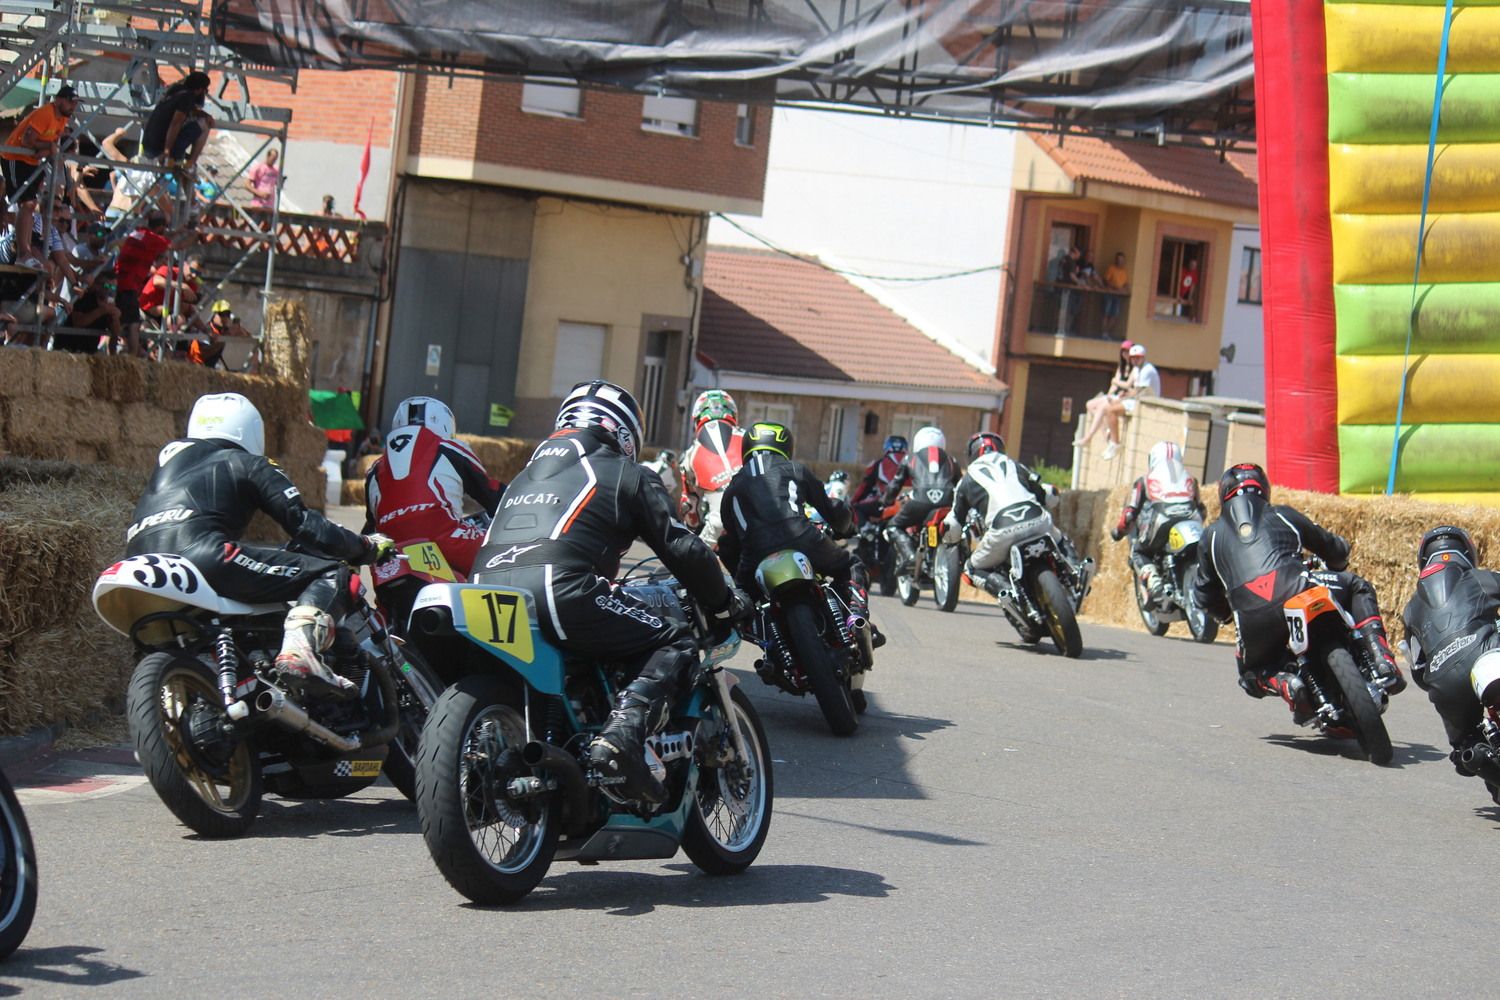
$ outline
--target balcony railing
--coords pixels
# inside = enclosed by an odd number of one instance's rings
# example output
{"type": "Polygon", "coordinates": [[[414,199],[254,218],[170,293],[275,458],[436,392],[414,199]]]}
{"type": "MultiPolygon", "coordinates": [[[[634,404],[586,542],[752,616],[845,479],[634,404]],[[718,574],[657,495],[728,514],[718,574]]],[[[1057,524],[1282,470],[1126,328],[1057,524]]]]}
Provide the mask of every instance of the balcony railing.
{"type": "MultiPolygon", "coordinates": [[[[358,219],[284,213],[278,215],[275,237],[277,253],[302,258],[352,264],[360,261],[360,236],[367,224],[358,219]]],[[[228,205],[214,204],[205,208],[202,222],[207,231],[203,238],[204,243],[220,242],[241,251],[265,245],[268,238],[264,230],[270,223],[270,212],[248,208],[254,223],[228,205]]]]}
{"type": "Polygon", "coordinates": [[[1130,296],[1126,293],[1113,292],[1098,288],[1038,281],[1034,283],[1027,331],[1034,333],[1112,340],[1119,340],[1125,337],[1130,296]]]}

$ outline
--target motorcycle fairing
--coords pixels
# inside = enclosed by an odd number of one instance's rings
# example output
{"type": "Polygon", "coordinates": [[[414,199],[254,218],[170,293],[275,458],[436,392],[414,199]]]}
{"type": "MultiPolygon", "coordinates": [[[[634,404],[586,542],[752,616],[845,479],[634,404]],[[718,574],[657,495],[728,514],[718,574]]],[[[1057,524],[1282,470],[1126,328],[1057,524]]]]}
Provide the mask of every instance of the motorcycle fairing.
{"type": "MultiPolygon", "coordinates": [[[[92,591],[92,600],[97,614],[110,628],[129,637],[134,624],[147,615],[196,608],[227,616],[248,616],[285,613],[287,604],[252,605],[219,595],[190,561],[172,554],[153,553],[129,557],[107,568],[98,578],[92,591]]],[[[147,644],[172,640],[171,627],[164,621],[142,629],[138,638],[147,644]]]]}
{"type": "Polygon", "coordinates": [[[815,576],[811,563],[806,555],[798,551],[789,549],[776,552],[761,560],[755,572],[755,577],[763,592],[770,596],[785,586],[803,581],[814,580],[815,576]]]}
{"type": "Polygon", "coordinates": [[[565,668],[562,654],[542,634],[536,621],[535,600],[531,593],[520,589],[479,584],[430,584],[421,590],[413,604],[413,620],[420,611],[443,607],[450,613],[453,630],[504,663],[539,693],[561,696],[564,691],[565,668]]]}

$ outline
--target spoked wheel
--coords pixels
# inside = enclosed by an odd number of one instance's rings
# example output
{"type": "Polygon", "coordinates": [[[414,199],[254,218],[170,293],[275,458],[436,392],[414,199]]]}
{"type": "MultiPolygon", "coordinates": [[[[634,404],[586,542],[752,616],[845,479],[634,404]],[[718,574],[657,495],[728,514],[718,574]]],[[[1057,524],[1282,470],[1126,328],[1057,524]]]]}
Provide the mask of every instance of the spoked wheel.
{"type": "Polygon", "coordinates": [[[1203,608],[1197,601],[1194,588],[1199,574],[1199,568],[1193,564],[1184,572],[1182,587],[1185,605],[1184,612],[1191,635],[1196,642],[1208,644],[1215,641],[1219,627],[1218,621],[1203,608]]]}
{"type": "Polygon", "coordinates": [[[24,941],[33,920],[38,892],[38,880],[34,846],[26,819],[13,789],[5,775],[0,774],[0,961],[10,955],[24,941]]]}
{"type": "Polygon", "coordinates": [[[1168,631],[1169,623],[1165,621],[1149,606],[1149,597],[1139,579],[1133,576],[1131,582],[1132,589],[1135,595],[1138,611],[1142,621],[1147,631],[1154,636],[1161,636],[1168,631]]]}
{"type": "Polygon", "coordinates": [[[136,666],[127,694],[127,717],[137,755],[154,790],[179,820],[204,837],[223,838],[243,835],[255,821],[262,794],[261,770],[256,754],[247,741],[230,739],[220,729],[226,717],[216,679],[204,663],[184,654],[163,652],[148,655],[136,666]]]}
{"type": "Polygon", "coordinates": [[[937,550],[933,560],[934,599],[941,610],[947,612],[954,611],[959,600],[961,576],[961,553],[958,545],[943,545],[937,550]]]}
{"type": "MultiPolygon", "coordinates": [[[[748,697],[737,686],[729,692],[733,717],[726,722],[738,728],[747,751],[748,760],[729,759],[720,766],[700,769],[694,808],[690,811],[682,842],[684,851],[693,863],[708,875],[728,875],[741,873],[756,859],[768,834],[773,806],[773,780],[771,759],[762,724],[748,697]]],[[[720,749],[732,757],[732,741],[720,749]]]]}
{"type": "Polygon", "coordinates": [[[429,714],[429,707],[440,696],[441,686],[422,657],[409,645],[400,649],[405,661],[393,664],[399,704],[400,728],[388,748],[383,770],[392,785],[410,801],[415,801],[415,771],[421,733],[429,714]]]}
{"type": "Polygon", "coordinates": [[[483,904],[514,903],[528,894],[543,878],[556,852],[558,833],[556,804],[546,798],[514,799],[507,793],[510,780],[532,774],[519,756],[528,738],[521,715],[504,702],[505,689],[496,678],[471,675],[447,690],[433,707],[423,731],[416,771],[416,800],[424,839],[437,866],[452,887],[470,900],[483,904]]]}
{"type": "Polygon", "coordinates": [[[1386,766],[1393,758],[1393,748],[1379,709],[1370,692],[1364,677],[1347,649],[1338,646],[1327,653],[1325,661],[1340,690],[1343,703],[1358,742],[1372,763],[1386,766]]]}
{"type": "Polygon", "coordinates": [[[911,572],[898,575],[896,580],[898,592],[901,602],[905,606],[915,606],[920,596],[920,589],[916,581],[915,566],[911,572]]]}
{"type": "Polygon", "coordinates": [[[1048,625],[1049,632],[1058,650],[1066,657],[1075,658],[1081,656],[1082,646],[1081,635],[1071,601],[1061,582],[1051,569],[1041,569],[1035,577],[1037,599],[1048,625]]]}

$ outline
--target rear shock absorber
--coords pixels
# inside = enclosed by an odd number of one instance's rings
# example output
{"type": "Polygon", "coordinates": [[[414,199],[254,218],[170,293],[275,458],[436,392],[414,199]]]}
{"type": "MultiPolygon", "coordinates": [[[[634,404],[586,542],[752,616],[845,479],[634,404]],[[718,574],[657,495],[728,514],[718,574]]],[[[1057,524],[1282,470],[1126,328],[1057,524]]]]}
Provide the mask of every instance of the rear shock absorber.
{"type": "Polygon", "coordinates": [[[231,631],[223,627],[217,634],[214,641],[214,651],[218,674],[218,683],[226,710],[237,702],[238,669],[238,656],[231,631]]]}
{"type": "Polygon", "coordinates": [[[783,635],[780,626],[773,613],[769,613],[765,616],[764,623],[768,644],[767,653],[776,659],[778,667],[789,677],[794,675],[794,665],[791,654],[783,635]]]}
{"type": "Polygon", "coordinates": [[[825,587],[823,592],[827,606],[838,633],[840,641],[845,648],[854,648],[854,639],[847,625],[847,620],[849,612],[843,605],[841,601],[831,588],[825,587]]]}

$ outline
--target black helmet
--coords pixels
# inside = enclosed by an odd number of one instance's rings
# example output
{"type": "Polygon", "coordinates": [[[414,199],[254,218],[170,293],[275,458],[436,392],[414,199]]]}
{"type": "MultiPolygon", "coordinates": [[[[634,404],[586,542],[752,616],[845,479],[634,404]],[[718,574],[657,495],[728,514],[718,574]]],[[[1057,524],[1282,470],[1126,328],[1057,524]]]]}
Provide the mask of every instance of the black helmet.
{"type": "Polygon", "coordinates": [[[583,427],[598,427],[613,435],[625,457],[633,461],[637,459],[644,436],[643,418],[640,406],[628,390],[600,379],[576,384],[562,403],[555,424],[556,429],[583,427]]]}
{"type": "Polygon", "coordinates": [[[1470,534],[1463,528],[1451,525],[1443,525],[1432,528],[1425,533],[1419,545],[1417,562],[1419,568],[1424,568],[1440,557],[1444,563],[1455,557],[1462,559],[1465,564],[1472,568],[1477,564],[1477,550],[1470,534]]]}
{"type": "Polygon", "coordinates": [[[1226,502],[1233,497],[1245,493],[1257,494],[1269,502],[1270,496],[1270,487],[1269,480],[1263,468],[1253,463],[1242,463],[1225,470],[1219,481],[1219,494],[1221,503],[1226,502]]]}
{"type": "Polygon", "coordinates": [[[1005,446],[1003,439],[998,433],[984,431],[972,435],[967,446],[968,456],[971,461],[985,454],[992,453],[1004,454],[1005,446]]]}
{"type": "Polygon", "coordinates": [[[757,422],[750,428],[742,454],[748,458],[751,453],[758,451],[770,451],[790,459],[793,451],[793,436],[789,429],[782,424],[771,422],[757,422]]]}

